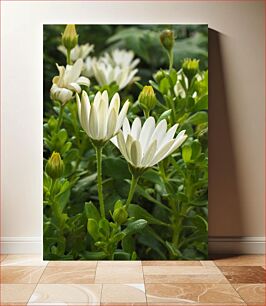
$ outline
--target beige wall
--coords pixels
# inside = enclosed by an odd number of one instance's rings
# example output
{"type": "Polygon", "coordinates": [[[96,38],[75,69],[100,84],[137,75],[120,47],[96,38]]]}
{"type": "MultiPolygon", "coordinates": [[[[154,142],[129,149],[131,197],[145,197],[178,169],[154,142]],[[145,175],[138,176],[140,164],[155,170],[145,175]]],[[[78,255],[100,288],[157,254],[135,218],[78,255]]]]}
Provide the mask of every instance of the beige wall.
{"type": "Polygon", "coordinates": [[[2,223],[1,235],[5,241],[39,241],[42,234],[42,78],[42,23],[49,23],[190,23],[208,23],[210,30],[209,44],[210,70],[210,120],[210,161],[209,232],[210,236],[265,236],[264,229],[264,108],[265,81],[264,42],[265,37],[264,26],[264,1],[224,1],[150,2],[135,3],[129,2],[64,2],[20,2],[6,1],[1,3],[2,9],[1,31],[2,47],[2,119],[2,157],[2,223]]]}

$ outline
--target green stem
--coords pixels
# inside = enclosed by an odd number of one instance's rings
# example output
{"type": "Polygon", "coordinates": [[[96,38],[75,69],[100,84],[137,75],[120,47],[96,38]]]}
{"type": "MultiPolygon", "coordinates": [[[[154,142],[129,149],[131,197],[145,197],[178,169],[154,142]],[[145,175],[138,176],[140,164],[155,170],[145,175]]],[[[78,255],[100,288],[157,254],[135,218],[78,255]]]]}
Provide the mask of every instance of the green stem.
{"type": "Polygon", "coordinates": [[[60,108],[58,122],[56,130],[58,132],[61,126],[63,118],[64,106],[65,105],[60,104],[60,108]]]}
{"type": "Polygon", "coordinates": [[[67,49],[67,64],[70,65],[72,64],[71,57],[71,49],[67,49]]]}
{"type": "Polygon", "coordinates": [[[144,114],[146,119],[148,119],[150,112],[149,110],[144,110],[144,114]]]}
{"type": "Polygon", "coordinates": [[[130,188],[130,189],[126,203],[126,209],[128,208],[129,204],[130,204],[134,194],[137,184],[139,177],[132,175],[131,183],[130,188]]]}
{"type": "Polygon", "coordinates": [[[173,66],[173,58],[174,60],[173,54],[173,50],[172,49],[168,52],[169,62],[169,72],[170,72],[173,66]]]}
{"type": "Polygon", "coordinates": [[[104,218],[105,218],[105,210],[103,194],[102,183],[102,147],[96,147],[97,165],[97,178],[98,192],[98,196],[99,200],[101,217],[104,218]]]}

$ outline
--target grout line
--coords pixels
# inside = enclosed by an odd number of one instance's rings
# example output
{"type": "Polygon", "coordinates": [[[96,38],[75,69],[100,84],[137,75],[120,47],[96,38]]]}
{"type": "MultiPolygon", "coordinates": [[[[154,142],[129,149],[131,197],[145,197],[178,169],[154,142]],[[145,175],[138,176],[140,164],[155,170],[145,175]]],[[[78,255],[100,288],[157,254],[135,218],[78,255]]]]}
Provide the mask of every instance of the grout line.
{"type": "Polygon", "coordinates": [[[143,267],[143,261],[141,261],[141,266],[143,279],[144,289],[146,304],[147,306],[148,304],[146,292],[146,288],[145,277],[143,267]]]}
{"type": "Polygon", "coordinates": [[[43,270],[42,274],[40,275],[39,279],[34,288],[31,295],[30,296],[26,303],[28,304],[37,287],[41,278],[45,271],[49,263],[49,261],[43,270]]]}

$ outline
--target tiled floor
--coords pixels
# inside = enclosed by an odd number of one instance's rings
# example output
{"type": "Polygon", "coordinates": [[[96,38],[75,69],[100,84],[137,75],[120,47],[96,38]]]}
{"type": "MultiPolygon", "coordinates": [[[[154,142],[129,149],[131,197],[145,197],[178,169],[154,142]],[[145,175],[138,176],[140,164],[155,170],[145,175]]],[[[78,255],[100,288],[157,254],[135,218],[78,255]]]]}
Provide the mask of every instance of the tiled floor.
{"type": "Polygon", "coordinates": [[[114,262],[102,261],[66,261],[48,262],[42,261],[41,256],[35,255],[1,255],[1,305],[32,305],[36,306],[43,305],[77,305],[136,306],[160,306],[191,305],[212,306],[216,305],[225,306],[265,306],[265,259],[263,255],[228,256],[219,259],[204,261],[140,261],[128,262],[118,261],[114,262]]]}

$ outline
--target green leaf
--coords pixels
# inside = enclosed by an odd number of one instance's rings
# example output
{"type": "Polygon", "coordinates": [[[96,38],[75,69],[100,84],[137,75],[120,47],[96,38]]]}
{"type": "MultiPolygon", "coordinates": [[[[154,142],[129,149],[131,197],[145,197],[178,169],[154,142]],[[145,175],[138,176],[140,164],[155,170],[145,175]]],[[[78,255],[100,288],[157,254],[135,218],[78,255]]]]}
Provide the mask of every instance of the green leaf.
{"type": "Polygon", "coordinates": [[[137,219],[145,219],[150,224],[154,224],[166,226],[168,227],[170,225],[159,220],[154,217],[148,212],[143,208],[138,205],[132,204],[130,204],[128,208],[128,212],[130,217],[134,217],[137,219]]]}
{"type": "Polygon", "coordinates": [[[208,95],[204,95],[206,96],[201,97],[198,101],[195,106],[195,110],[199,111],[202,110],[207,110],[208,108],[208,95]]]}
{"type": "Polygon", "coordinates": [[[160,81],[159,88],[160,92],[164,95],[168,93],[168,91],[170,88],[169,80],[166,77],[164,78],[160,81]]]}
{"type": "Polygon", "coordinates": [[[99,232],[105,237],[109,237],[110,233],[110,228],[108,220],[104,219],[101,219],[99,222],[99,232]]]}
{"type": "Polygon", "coordinates": [[[103,252],[92,252],[84,251],[86,252],[82,253],[82,257],[86,260],[101,260],[106,259],[106,254],[103,252]]]}
{"type": "Polygon", "coordinates": [[[115,251],[113,255],[113,259],[116,260],[130,260],[130,256],[131,258],[130,254],[122,251],[115,251]]]}
{"type": "Polygon", "coordinates": [[[86,202],[84,207],[84,211],[87,219],[88,218],[93,219],[97,221],[97,223],[100,219],[100,215],[97,209],[94,204],[90,201],[91,202],[86,202]]]}
{"type": "Polygon", "coordinates": [[[135,248],[135,241],[132,236],[133,235],[127,235],[123,238],[122,243],[123,252],[124,251],[129,253],[133,253],[135,248]]]}
{"type": "Polygon", "coordinates": [[[208,114],[206,112],[202,111],[198,112],[189,117],[186,121],[186,123],[188,123],[192,124],[197,125],[208,122],[208,114]]]}
{"type": "Polygon", "coordinates": [[[198,101],[195,106],[195,110],[199,111],[202,110],[208,110],[208,95],[205,95],[201,97],[198,101]]]}
{"type": "Polygon", "coordinates": [[[103,159],[103,174],[112,178],[121,180],[125,179],[129,179],[131,176],[129,172],[127,162],[123,159],[119,157],[108,157],[103,159]]]}
{"type": "Polygon", "coordinates": [[[160,115],[160,116],[158,120],[159,123],[161,120],[169,118],[172,112],[172,110],[170,109],[165,111],[160,115]]]}
{"type": "Polygon", "coordinates": [[[194,140],[191,145],[192,150],[192,154],[191,158],[192,160],[196,160],[200,154],[201,152],[201,145],[198,140],[194,140]]]}
{"type": "Polygon", "coordinates": [[[111,244],[112,243],[117,243],[123,239],[124,237],[125,239],[126,234],[124,232],[120,232],[116,234],[110,239],[111,244]]]}
{"type": "Polygon", "coordinates": [[[136,233],[140,231],[145,228],[148,223],[147,221],[143,219],[139,219],[139,220],[134,221],[128,224],[126,228],[122,231],[127,235],[136,233]]]}
{"type": "Polygon", "coordinates": [[[97,241],[99,237],[99,230],[97,222],[93,219],[89,218],[87,222],[87,230],[90,235],[91,235],[95,242],[96,241],[97,241]]]}

